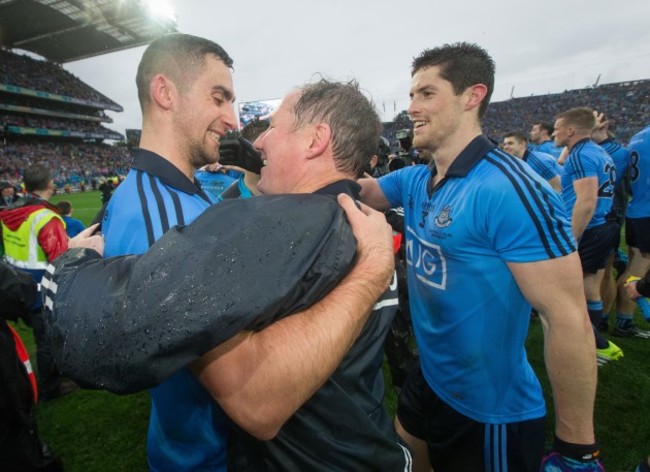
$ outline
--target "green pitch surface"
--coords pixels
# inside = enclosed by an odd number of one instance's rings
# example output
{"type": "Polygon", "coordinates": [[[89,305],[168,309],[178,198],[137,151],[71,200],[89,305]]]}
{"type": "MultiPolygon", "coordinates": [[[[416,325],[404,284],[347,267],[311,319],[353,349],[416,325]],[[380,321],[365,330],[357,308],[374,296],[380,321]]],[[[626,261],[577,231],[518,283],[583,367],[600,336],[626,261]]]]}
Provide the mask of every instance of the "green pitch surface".
{"type": "Polygon", "coordinates": [[[71,216],[80,220],[87,226],[91,222],[102,206],[101,199],[101,192],[97,191],[91,191],[89,192],[75,193],[67,195],[65,194],[58,194],[51,198],[50,201],[55,204],[62,200],[67,200],[71,202],[73,208],[73,212],[71,216]]]}

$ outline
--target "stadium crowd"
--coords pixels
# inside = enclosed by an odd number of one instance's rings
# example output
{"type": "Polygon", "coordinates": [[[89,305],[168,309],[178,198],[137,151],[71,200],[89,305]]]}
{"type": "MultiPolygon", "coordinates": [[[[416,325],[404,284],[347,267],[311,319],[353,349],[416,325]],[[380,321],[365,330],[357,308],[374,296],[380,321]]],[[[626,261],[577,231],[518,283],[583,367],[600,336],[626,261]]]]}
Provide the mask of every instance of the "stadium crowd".
{"type": "MultiPolygon", "coordinates": [[[[628,283],[628,277],[650,273],[650,178],[650,136],[648,130],[650,80],[488,104],[494,85],[494,61],[476,44],[457,43],[423,51],[413,62],[410,114],[413,130],[387,125],[382,131],[400,144],[394,156],[382,133],[379,117],[356,83],[317,82],[289,91],[267,128],[229,140],[225,134],[234,127],[232,60],[220,46],[202,38],[175,33],[155,40],[144,53],[136,79],[144,117],[140,146],[129,153],[125,147],[57,141],[8,140],[0,148],[0,180],[25,184],[27,195],[0,211],[7,277],[19,277],[15,269],[27,269],[39,285],[22,289],[44,293],[19,311],[35,324],[40,385],[47,401],[73,392],[76,387],[61,376],[120,393],[150,389],[152,405],[147,443],[150,470],[317,470],[603,472],[593,420],[598,368],[621,360],[623,352],[605,336],[650,338],[634,324],[635,297],[647,292],[648,278],[628,283]],[[92,227],[69,240],[60,212],[47,202],[56,187],[111,175],[128,175],[102,208],[102,237],[92,234],[92,227]],[[394,425],[384,407],[381,365],[391,337],[405,338],[403,321],[412,322],[420,357],[406,370],[401,359],[389,359],[400,394],[394,425]],[[555,416],[551,452],[545,450],[546,405],[540,384],[526,358],[525,341],[532,315],[543,320],[546,370],[553,386],[555,416]],[[321,269],[316,259],[301,278],[275,280],[301,254],[335,254],[344,267],[321,269]],[[194,172],[223,172],[223,166],[242,173],[218,199],[203,190],[194,172]],[[624,225],[630,256],[611,295],[603,294],[624,225]],[[219,289],[218,343],[198,320],[214,310],[215,284],[219,289]],[[249,305],[227,299],[227,293],[238,297],[242,279],[260,293],[249,305]],[[305,248],[290,241],[283,227],[296,225],[306,221],[305,248]],[[275,259],[276,268],[260,263],[284,243],[289,244],[289,260],[275,259]],[[273,293],[286,288],[296,298],[266,301],[265,282],[273,293]],[[118,320],[126,313],[128,324],[111,331],[102,317],[118,320]],[[163,339],[174,348],[146,349],[147,339],[163,339]],[[544,152],[551,144],[566,150],[559,159],[544,152]],[[229,254],[228,276],[218,272],[223,253],[229,254]],[[610,331],[607,307],[616,305],[616,324],[610,331]],[[168,85],[183,80],[197,84],[186,90],[168,85]],[[93,336],[92,346],[69,342],[93,336]],[[195,320],[173,331],[180,317],[195,320]],[[98,297],[105,305],[98,316],[94,308],[98,297]],[[204,104],[207,92],[218,106],[204,104]],[[211,250],[218,236],[221,251],[211,250]],[[198,284],[209,273],[210,284],[198,284]]],[[[38,65],[44,73],[28,77],[29,58],[15,56],[0,71],[14,80],[66,95],[68,75],[53,79],[55,64],[38,65]]],[[[61,468],[60,461],[33,434],[28,441],[0,444],[0,455],[36,444],[38,460],[61,468]]],[[[18,117],[19,122],[53,126],[56,120],[18,117]]],[[[29,428],[35,429],[31,405],[21,411],[29,428]]],[[[74,91],[98,101],[92,90],[74,91]]],[[[644,459],[636,470],[647,472],[650,466],[644,459]]]]}
{"type": "Polygon", "coordinates": [[[37,163],[44,164],[50,168],[57,187],[62,189],[67,184],[78,186],[83,180],[89,189],[93,181],[111,176],[126,175],[129,169],[131,158],[126,147],[101,144],[64,141],[40,141],[23,139],[12,141],[4,145],[0,145],[0,179],[8,181],[15,185],[19,185],[22,181],[22,177],[25,169],[37,163]]]}
{"type": "Polygon", "coordinates": [[[50,93],[102,103],[115,104],[112,100],[100,93],[60,66],[52,62],[37,60],[26,55],[19,55],[6,50],[0,49],[0,84],[7,85],[13,85],[50,93]]]}
{"type": "Polygon", "coordinates": [[[484,128],[488,136],[501,140],[506,132],[517,130],[530,130],[533,124],[540,122],[552,122],[555,116],[566,109],[588,105],[592,108],[608,113],[610,129],[622,143],[626,143],[637,131],[645,126],[650,115],[650,79],[631,82],[600,85],[596,87],[566,91],[562,93],[516,98],[510,100],[492,103],[487,110],[484,121],[484,128]]]}

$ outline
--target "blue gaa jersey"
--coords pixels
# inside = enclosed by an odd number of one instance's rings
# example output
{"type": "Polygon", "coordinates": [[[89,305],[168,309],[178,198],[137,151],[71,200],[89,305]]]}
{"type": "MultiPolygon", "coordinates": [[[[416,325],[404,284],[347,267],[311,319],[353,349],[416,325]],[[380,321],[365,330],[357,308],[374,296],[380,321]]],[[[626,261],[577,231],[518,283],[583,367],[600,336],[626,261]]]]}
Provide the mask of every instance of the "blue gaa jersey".
{"type": "Polygon", "coordinates": [[[548,140],[536,146],[533,150],[537,152],[545,153],[550,155],[557,161],[559,158],[563,148],[556,146],[552,140],[548,140]]]}
{"type": "Polygon", "coordinates": [[[545,415],[545,406],[540,385],[527,359],[524,344],[528,331],[531,306],[524,298],[506,262],[525,263],[564,256],[576,250],[560,196],[522,161],[499,150],[483,135],[473,140],[451,165],[445,178],[433,188],[432,171],[423,165],[404,168],[379,179],[380,187],[392,207],[404,206],[408,283],[414,328],[420,351],[423,374],[435,393],[457,411],[479,422],[497,424],[539,418],[545,415]]]}
{"type": "MultiPolygon", "coordinates": [[[[138,149],[133,151],[134,158],[131,169],[125,180],[118,186],[108,204],[101,228],[105,238],[105,257],[129,254],[142,254],[172,226],[189,224],[217,200],[184,175],[168,161],[149,151],[138,149]]],[[[207,470],[220,472],[227,470],[227,449],[230,427],[224,412],[188,369],[183,369],[157,387],[150,390],[152,405],[147,441],[149,470],[160,472],[187,470],[207,470]]]]}
{"type": "Polygon", "coordinates": [[[628,147],[630,153],[629,170],[631,190],[632,197],[628,205],[626,216],[630,218],[643,218],[650,217],[650,125],[632,137],[628,147]]]}
{"type": "Polygon", "coordinates": [[[203,170],[200,170],[195,173],[195,178],[200,184],[204,191],[209,193],[218,198],[222,192],[230,186],[234,181],[238,179],[241,173],[235,171],[229,170],[226,173],[222,172],[211,172],[203,170]]]}
{"type": "Polygon", "coordinates": [[[556,160],[549,154],[538,152],[532,152],[526,151],[524,154],[523,159],[535,172],[545,180],[548,181],[558,176],[558,165],[556,160]]]}
{"type": "Polygon", "coordinates": [[[604,224],[607,216],[612,208],[614,189],[616,178],[616,169],[613,161],[607,152],[587,137],[574,145],[565,162],[562,178],[562,196],[567,210],[571,216],[577,199],[574,188],[574,181],[586,178],[596,178],[598,182],[598,201],[592,217],[586,228],[589,229],[604,224]]]}
{"type": "Polygon", "coordinates": [[[616,169],[616,180],[615,184],[617,185],[621,182],[627,171],[629,163],[630,152],[618,142],[610,138],[598,144],[601,147],[609,154],[612,159],[616,169]]]}

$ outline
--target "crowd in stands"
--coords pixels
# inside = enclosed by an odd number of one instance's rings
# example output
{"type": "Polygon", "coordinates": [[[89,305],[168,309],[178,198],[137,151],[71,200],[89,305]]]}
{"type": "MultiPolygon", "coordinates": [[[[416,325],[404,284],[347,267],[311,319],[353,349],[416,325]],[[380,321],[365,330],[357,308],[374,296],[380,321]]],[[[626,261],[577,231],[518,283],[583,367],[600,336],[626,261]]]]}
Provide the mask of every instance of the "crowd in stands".
{"type": "Polygon", "coordinates": [[[75,186],[84,181],[88,186],[95,180],[110,176],[125,175],[128,171],[130,163],[130,157],[126,147],[114,146],[104,144],[100,145],[92,143],[76,143],[61,141],[35,141],[21,140],[0,146],[0,180],[5,180],[17,184],[21,182],[24,169],[36,163],[43,163],[51,169],[57,187],[62,188],[67,184],[75,186]]]}
{"type": "Polygon", "coordinates": [[[58,65],[50,62],[37,60],[25,55],[19,55],[0,49],[0,84],[14,85],[36,90],[104,103],[115,103],[108,98],[80,80],[75,76],[58,65]]]}
{"type": "Polygon", "coordinates": [[[565,110],[575,107],[587,106],[606,113],[610,121],[610,128],[619,140],[626,143],[636,132],[646,126],[650,115],[650,80],[601,85],[591,88],[567,91],[562,93],[518,98],[490,104],[483,121],[484,132],[493,139],[500,140],[508,131],[528,131],[537,122],[553,122],[556,115],[565,110]]]}
{"type": "Polygon", "coordinates": [[[62,130],[92,133],[110,133],[112,131],[96,122],[90,121],[70,119],[58,119],[35,115],[21,114],[5,113],[0,115],[0,124],[7,126],[12,126],[36,128],[40,128],[52,130],[62,130]]]}

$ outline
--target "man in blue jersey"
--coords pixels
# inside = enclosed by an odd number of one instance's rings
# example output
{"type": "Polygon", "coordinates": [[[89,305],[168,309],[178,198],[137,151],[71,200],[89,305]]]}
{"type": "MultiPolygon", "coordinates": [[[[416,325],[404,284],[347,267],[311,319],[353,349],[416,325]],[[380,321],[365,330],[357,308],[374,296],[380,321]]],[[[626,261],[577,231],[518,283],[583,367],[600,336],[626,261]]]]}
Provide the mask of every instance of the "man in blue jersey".
{"type": "Polygon", "coordinates": [[[626,241],[630,254],[630,258],[626,271],[619,279],[619,295],[617,301],[617,322],[614,334],[621,336],[636,336],[645,337],[644,331],[640,330],[633,322],[635,303],[625,296],[625,284],[629,276],[641,277],[650,270],[650,125],[631,138],[628,148],[630,152],[629,173],[631,198],[626,213],[626,241]]]}
{"type": "MultiPolygon", "coordinates": [[[[573,108],[557,115],[554,136],[557,145],[567,147],[569,153],[565,162],[562,178],[562,197],[567,211],[571,217],[572,234],[578,243],[578,250],[583,270],[584,290],[589,316],[594,328],[599,325],[604,311],[601,293],[601,284],[604,276],[607,259],[612,252],[620,230],[616,222],[607,218],[611,211],[616,177],[616,168],[610,156],[591,140],[591,133],[597,122],[593,112],[590,108],[573,108]]],[[[603,365],[611,361],[620,359],[623,355],[622,350],[595,331],[598,364],[603,365]]]]}
{"type": "Polygon", "coordinates": [[[629,197],[628,191],[629,183],[627,172],[629,161],[629,151],[617,141],[609,130],[609,122],[605,114],[594,111],[594,115],[597,123],[591,133],[591,139],[605,150],[613,160],[616,170],[616,176],[612,207],[608,219],[615,221],[619,227],[618,238],[614,241],[612,253],[608,258],[601,288],[601,292],[603,300],[603,314],[598,326],[599,330],[608,331],[608,315],[616,303],[617,293],[617,285],[614,277],[613,270],[615,260],[618,256],[618,251],[620,244],[620,229],[623,224],[629,197]]]}
{"type": "Polygon", "coordinates": [[[533,151],[541,152],[552,155],[556,161],[560,158],[563,148],[555,144],[552,138],[553,130],[553,124],[545,122],[539,122],[534,124],[529,133],[530,141],[533,145],[533,151]]]}
{"type": "Polygon", "coordinates": [[[596,383],[596,368],[593,337],[584,305],[580,267],[573,240],[559,195],[519,160],[503,152],[481,133],[480,120],[487,108],[494,82],[494,62],[484,50],[474,44],[458,43],[425,51],[413,62],[409,114],[414,126],[414,147],[432,152],[431,165],[401,169],[377,180],[362,179],[362,197],[374,208],[404,206],[409,289],[412,317],[421,360],[407,380],[399,399],[397,428],[413,449],[415,470],[458,471],[504,470],[538,471],[543,458],[545,406],[540,385],[527,361],[524,345],[530,318],[531,303],[539,312],[545,331],[546,368],[553,387],[556,416],[554,453],[544,458],[544,470],[579,470],[598,470],[598,447],[595,442],[592,418],[596,383]]]}
{"type": "MultiPolygon", "coordinates": [[[[103,222],[106,257],[127,254],[142,254],[172,226],[189,224],[216,200],[204,192],[194,179],[195,168],[218,161],[219,140],[237,125],[233,107],[234,95],[231,71],[232,60],[220,46],[208,40],[184,34],[171,34],[153,41],[145,51],[139,65],[136,80],[143,118],[140,148],[134,150],[132,169],[110,200],[103,222]]],[[[255,389],[259,396],[231,398],[233,407],[244,412],[257,408],[276,413],[288,403],[301,405],[329,375],[344,355],[365,324],[370,309],[390,280],[392,255],[382,258],[382,242],[390,242],[390,231],[381,215],[366,209],[358,211],[350,198],[341,200],[359,243],[359,259],[352,271],[330,294],[311,308],[249,336],[231,355],[243,355],[252,349],[265,353],[270,365],[253,373],[248,386],[255,389]],[[310,331],[308,345],[303,334],[310,331]]],[[[227,446],[230,426],[224,412],[188,369],[184,369],[151,390],[152,406],[147,443],[149,468],[154,471],[202,470],[225,471],[227,446]]],[[[286,417],[265,415],[252,415],[246,429],[254,435],[263,435],[277,428],[286,417]]]]}
{"type": "Polygon", "coordinates": [[[504,136],[503,149],[510,154],[524,161],[541,177],[545,180],[557,191],[561,191],[559,174],[557,169],[559,166],[556,161],[551,155],[534,151],[529,151],[527,147],[527,138],[522,133],[514,132],[509,132],[504,136]]]}

